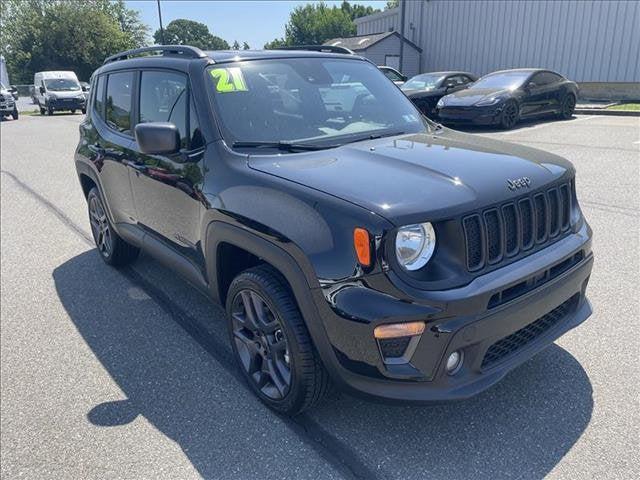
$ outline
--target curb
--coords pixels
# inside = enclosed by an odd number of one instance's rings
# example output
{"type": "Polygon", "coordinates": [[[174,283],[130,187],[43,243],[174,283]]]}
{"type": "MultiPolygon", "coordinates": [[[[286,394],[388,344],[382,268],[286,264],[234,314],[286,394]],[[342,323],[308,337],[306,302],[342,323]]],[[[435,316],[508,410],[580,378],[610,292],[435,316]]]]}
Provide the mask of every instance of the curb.
{"type": "Polygon", "coordinates": [[[640,111],[620,110],[594,109],[577,109],[577,107],[574,111],[575,114],[588,115],[597,115],[620,116],[640,116],[640,111]]]}

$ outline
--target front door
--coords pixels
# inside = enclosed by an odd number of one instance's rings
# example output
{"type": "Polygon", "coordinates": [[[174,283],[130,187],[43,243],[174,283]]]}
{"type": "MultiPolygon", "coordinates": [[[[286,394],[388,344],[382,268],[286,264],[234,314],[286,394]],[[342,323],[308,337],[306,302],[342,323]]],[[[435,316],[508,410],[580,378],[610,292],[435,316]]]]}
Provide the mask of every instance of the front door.
{"type": "Polygon", "coordinates": [[[139,224],[149,233],[178,251],[198,265],[203,266],[202,250],[200,243],[200,222],[203,206],[202,188],[204,177],[204,144],[194,104],[190,98],[186,74],[172,71],[153,70],[141,72],[138,105],[138,122],[170,122],[177,126],[181,137],[181,151],[171,155],[148,155],[140,153],[135,141],[133,147],[136,153],[129,164],[131,183],[139,224]]]}

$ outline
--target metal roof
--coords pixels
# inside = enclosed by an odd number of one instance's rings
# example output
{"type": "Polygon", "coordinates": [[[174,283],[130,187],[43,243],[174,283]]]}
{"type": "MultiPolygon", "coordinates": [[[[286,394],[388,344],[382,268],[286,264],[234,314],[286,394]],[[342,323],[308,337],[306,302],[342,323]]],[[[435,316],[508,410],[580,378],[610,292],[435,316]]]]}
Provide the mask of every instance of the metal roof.
{"type": "MultiPolygon", "coordinates": [[[[398,38],[402,38],[398,32],[394,31],[389,31],[387,32],[375,33],[367,35],[363,35],[348,37],[336,38],[326,41],[325,45],[344,47],[356,52],[368,49],[370,47],[391,36],[397,36],[398,38]]],[[[411,46],[420,52],[422,51],[419,47],[409,40],[404,38],[405,43],[411,46]]]]}

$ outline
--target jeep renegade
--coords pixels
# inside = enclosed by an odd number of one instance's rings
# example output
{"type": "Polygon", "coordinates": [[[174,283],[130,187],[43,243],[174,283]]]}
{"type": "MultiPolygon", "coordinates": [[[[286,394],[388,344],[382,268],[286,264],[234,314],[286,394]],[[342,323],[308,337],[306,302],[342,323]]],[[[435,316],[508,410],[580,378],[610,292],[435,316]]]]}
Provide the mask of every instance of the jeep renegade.
{"type": "Polygon", "coordinates": [[[423,117],[401,91],[367,59],[337,49],[203,52],[188,46],[156,46],[124,52],[109,58],[92,76],[89,106],[74,159],[88,206],[91,229],[100,255],[108,265],[119,266],[135,261],[140,249],[157,258],[226,308],[229,337],[238,364],[254,393],[273,409],[294,415],[316,404],[332,385],[369,397],[392,401],[425,402],[461,399],[477,394],[589,317],[592,308],[584,295],[593,263],[591,232],[576,201],[574,166],[560,157],[534,149],[449,130],[423,117]]]}

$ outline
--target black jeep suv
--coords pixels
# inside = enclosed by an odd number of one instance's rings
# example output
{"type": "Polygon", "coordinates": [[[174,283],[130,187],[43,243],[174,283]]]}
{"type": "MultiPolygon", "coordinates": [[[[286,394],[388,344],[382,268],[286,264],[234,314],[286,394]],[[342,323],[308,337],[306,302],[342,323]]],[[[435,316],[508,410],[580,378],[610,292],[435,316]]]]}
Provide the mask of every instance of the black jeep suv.
{"type": "Polygon", "coordinates": [[[584,295],[592,267],[591,232],[576,201],[574,168],[567,160],[545,152],[448,130],[422,117],[409,100],[372,63],[356,55],[299,50],[204,52],[188,46],[142,48],[108,58],[92,77],[90,102],[75,156],[77,170],[88,204],[91,228],[102,259],[114,267],[134,261],[141,249],[162,261],[226,307],[230,340],[240,367],[253,390],[271,408],[293,414],[315,405],[331,384],[372,398],[420,402],[462,399],[482,391],[589,316],[592,310],[584,295]]]}

